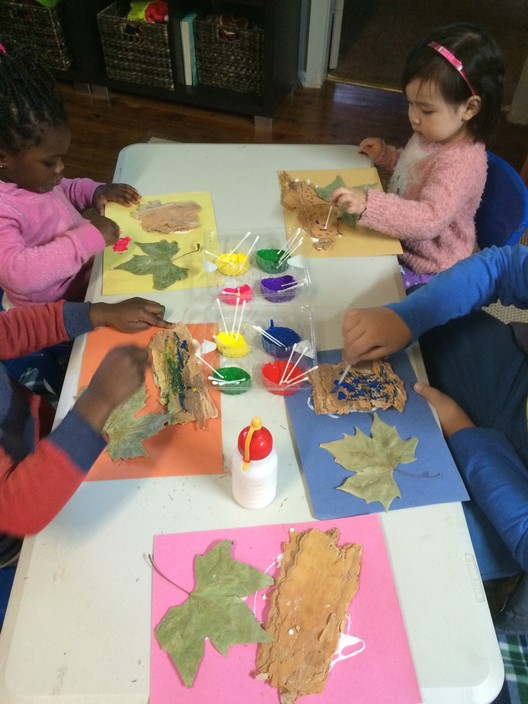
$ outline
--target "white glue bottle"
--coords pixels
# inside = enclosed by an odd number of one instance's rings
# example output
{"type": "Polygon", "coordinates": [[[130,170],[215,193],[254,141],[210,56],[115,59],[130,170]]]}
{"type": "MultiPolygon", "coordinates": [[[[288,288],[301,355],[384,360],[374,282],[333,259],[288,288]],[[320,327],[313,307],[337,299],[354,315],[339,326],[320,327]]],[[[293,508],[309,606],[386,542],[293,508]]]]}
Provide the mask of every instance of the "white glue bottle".
{"type": "Polygon", "coordinates": [[[232,458],[232,489],[235,500],[243,507],[251,509],[263,508],[269,505],[275,497],[277,485],[278,456],[273,446],[273,439],[270,431],[262,426],[261,418],[255,417],[248,426],[239,433],[237,446],[234,450],[232,458]]]}

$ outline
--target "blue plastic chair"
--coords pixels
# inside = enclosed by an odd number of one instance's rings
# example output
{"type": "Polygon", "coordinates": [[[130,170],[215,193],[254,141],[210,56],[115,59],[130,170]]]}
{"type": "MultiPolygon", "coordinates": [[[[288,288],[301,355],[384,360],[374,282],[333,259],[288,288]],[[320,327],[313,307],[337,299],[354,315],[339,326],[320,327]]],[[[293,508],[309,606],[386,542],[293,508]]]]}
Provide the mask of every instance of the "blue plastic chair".
{"type": "Polygon", "coordinates": [[[528,233],[528,191],[519,173],[507,161],[487,150],[488,166],[487,178],[481,202],[475,217],[477,240],[480,249],[494,245],[499,246],[516,245],[524,235],[528,233]]]}

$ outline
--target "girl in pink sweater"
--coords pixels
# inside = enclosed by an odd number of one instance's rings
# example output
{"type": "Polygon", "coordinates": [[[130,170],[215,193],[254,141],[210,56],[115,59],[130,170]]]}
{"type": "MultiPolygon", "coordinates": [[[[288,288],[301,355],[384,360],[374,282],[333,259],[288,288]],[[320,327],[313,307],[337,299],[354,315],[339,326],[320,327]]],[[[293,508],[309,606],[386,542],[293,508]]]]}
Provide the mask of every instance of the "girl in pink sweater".
{"type": "Polygon", "coordinates": [[[129,205],[139,200],[139,195],[133,187],[123,184],[99,184],[87,179],[63,179],[63,156],[69,147],[70,135],[67,115],[61,100],[54,90],[54,80],[31,49],[0,35],[0,286],[4,291],[4,304],[8,307],[50,302],[61,299],[83,300],[94,254],[115,243],[120,235],[117,224],[103,215],[104,205],[109,200],[129,205]],[[78,212],[90,207],[96,207],[99,213],[89,222],[78,212]]]}
{"type": "Polygon", "coordinates": [[[408,115],[414,133],[403,151],[388,145],[380,138],[367,138],[360,143],[359,150],[371,158],[375,165],[392,173],[387,193],[371,190],[340,188],[333,191],[331,203],[346,212],[359,215],[359,223],[400,239],[404,252],[400,259],[406,288],[427,281],[434,275],[473,253],[476,247],[475,218],[486,180],[487,162],[484,141],[493,129],[500,112],[504,69],[500,51],[491,36],[477,26],[469,23],[457,23],[436,30],[420,42],[410,54],[403,70],[403,89],[409,105],[408,115]]]}

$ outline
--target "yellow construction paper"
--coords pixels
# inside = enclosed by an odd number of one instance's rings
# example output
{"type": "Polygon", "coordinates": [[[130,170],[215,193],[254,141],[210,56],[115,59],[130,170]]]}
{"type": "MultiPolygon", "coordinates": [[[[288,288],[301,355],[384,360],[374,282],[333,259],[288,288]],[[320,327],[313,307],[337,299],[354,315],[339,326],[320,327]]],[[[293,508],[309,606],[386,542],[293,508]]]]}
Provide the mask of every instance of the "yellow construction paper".
{"type": "Polygon", "coordinates": [[[105,215],[119,224],[121,231],[121,237],[131,237],[127,251],[117,253],[111,246],[106,248],[103,255],[103,274],[102,291],[103,295],[135,294],[154,291],[152,274],[138,275],[114,268],[120,264],[131,259],[135,255],[146,254],[133,242],[152,243],[164,240],[178,243],[179,247],[174,263],[188,270],[188,277],[169,286],[163,291],[193,288],[204,288],[208,286],[208,277],[204,269],[204,249],[215,245],[217,240],[215,219],[211,195],[207,191],[146,196],[142,198],[139,205],[155,201],[163,203],[193,201],[201,207],[198,227],[185,233],[173,233],[169,234],[143,230],[139,219],[134,214],[138,206],[127,207],[111,202],[106,204],[105,215]],[[179,258],[176,258],[195,249],[199,243],[201,250],[179,258]]]}
{"type": "MultiPolygon", "coordinates": [[[[310,239],[305,236],[300,253],[305,257],[339,257],[362,256],[397,255],[402,253],[402,248],[399,240],[358,225],[354,228],[341,224],[340,229],[343,236],[337,239],[334,245],[325,251],[315,249],[310,239]]],[[[334,181],[340,175],[347,187],[356,187],[368,184],[376,184],[377,190],[383,190],[381,184],[377,170],[373,167],[363,168],[327,170],[293,171],[286,170],[291,180],[309,181],[319,187],[325,187],[334,181]]],[[[297,211],[283,207],[284,221],[288,240],[292,237],[299,226],[297,211]]]]}

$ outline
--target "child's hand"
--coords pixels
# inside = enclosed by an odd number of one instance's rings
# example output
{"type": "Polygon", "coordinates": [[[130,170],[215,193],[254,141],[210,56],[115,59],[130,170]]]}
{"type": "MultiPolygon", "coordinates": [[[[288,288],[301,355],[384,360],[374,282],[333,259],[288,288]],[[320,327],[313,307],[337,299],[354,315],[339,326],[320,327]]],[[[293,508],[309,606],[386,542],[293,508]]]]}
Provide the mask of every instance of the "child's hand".
{"type": "Polygon", "coordinates": [[[363,360],[371,360],[383,357],[400,350],[412,341],[412,334],[403,319],[389,308],[383,307],[358,309],[354,308],[350,309],[345,313],[342,324],[342,333],[344,340],[343,358],[346,363],[355,364],[363,360]]]}
{"type": "Polygon", "coordinates": [[[367,198],[366,190],[355,188],[348,189],[348,188],[341,187],[333,191],[331,198],[332,205],[339,207],[346,211],[347,213],[361,215],[366,208],[367,198]]]}
{"type": "Polygon", "coordinates": [[[449,437],[457,431],[475,426],[473,422],[455,400],[438,390],[422,382],[416,382],[414,386],[414,390],[428,401],[436,410],[441,428],[445,437],[449,437]]]}
{"type": "Polygon", "coordinates": [[[360,142],[358,149],[360,153],[367,155],[375,164],[382,156],[386,146],[384,140],[377,138],[366,138],[360,142]]]}
{"type": "Polygon", "coordinates": [[[90,304],[90,319],[94,327],[105,326],[112,327],[122,332],[130,333],[143,330],[153,326],[164,328],[172,328],[173,324],[168,322],[163,319],[165,308],[159,303],[138,297],[135,297],[115,304],[103,303],[90,304]]]}
{"type": "Polygon", "coordinates": [[[74,409],[96,432],[101,432],[110,414],[116,407],[127,399],[144,383],[146,370],[149,363],[148,353],[146,349],[131,345],[114,348],[107,354],[95,372],[87,388],[75,403],[74,409]]]}
{"type": "Polygon", "coordinates": [[[113,201],[125,206],[129,206],[133,204],[138,203],[141,197],[135,188],[127,184],[104,184],[97,187],[93,196],[93,205],[97,208],[100,215],[104,215],[104,210],[105,204],[109,201],[113,201]]]}
{"type": "Polygon", "coordinates": [[[92,223],[100,232],[104,239],[107,246],[115,244],[119,238],[120,229],[116,222],[102,215],[94,215],[89,219],[92,223]]]}

